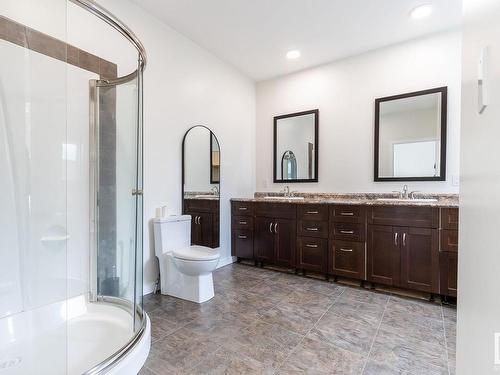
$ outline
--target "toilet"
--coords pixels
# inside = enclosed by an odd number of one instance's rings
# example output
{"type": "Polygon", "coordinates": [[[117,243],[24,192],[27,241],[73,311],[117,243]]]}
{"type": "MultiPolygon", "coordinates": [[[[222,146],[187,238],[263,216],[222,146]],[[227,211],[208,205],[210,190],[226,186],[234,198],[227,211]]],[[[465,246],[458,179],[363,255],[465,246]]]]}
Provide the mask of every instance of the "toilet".
{"type": "Polygon", "coordinates": [[[161,293],[183,299],[199,303],[207,301],[214,297],[214,291],[212,273],[216,268],[220,257],[219,251],[203,246],[191,245],[191,215],[177,215],[154,220],[154,230],[155,252],[159,260],[161,293]]]}

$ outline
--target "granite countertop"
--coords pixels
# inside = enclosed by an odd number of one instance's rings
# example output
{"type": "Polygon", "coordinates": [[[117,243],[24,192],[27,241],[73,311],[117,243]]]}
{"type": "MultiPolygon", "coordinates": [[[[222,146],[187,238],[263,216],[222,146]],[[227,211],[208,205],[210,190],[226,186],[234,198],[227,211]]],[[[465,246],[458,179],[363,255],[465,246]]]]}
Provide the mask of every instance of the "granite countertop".
{"type": "Polygon", "coordinates": [[[293,195],[296,197],[304,197],[304,199],[283,199],[283,194],[275,193],[266,193],[258,192],[254,194],[254,198],[232,198],[231,201],[250,202],[294,203],[299,204],[334,204],[384,206],[406,206],[429,207],[454,208],[459,206],[459,194],[445,194],[419,193],[415,194],[416,200],[409,199],[401,200],[376,200],[382,198],[387,198],[392,199],[397,198],[397,194],[377,193],[352,193],[348,194],[328,193],[297,193],[293,195]],[[436,199],[436,201],[418,201],[418,199],[436,199]]]}
{"type": "Polygon", "coordinates": [[[211,192],[185,192],[184,195],[184,199],[195,200],[219,200],[219,195],[217,195],[211,192]]]}

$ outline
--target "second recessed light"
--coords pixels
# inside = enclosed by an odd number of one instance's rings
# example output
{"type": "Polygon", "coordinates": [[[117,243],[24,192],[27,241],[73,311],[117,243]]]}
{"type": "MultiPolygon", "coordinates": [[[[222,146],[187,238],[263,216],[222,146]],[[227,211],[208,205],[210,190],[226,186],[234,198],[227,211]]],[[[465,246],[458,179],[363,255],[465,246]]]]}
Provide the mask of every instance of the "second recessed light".
{"type": "Polygon", "coordinates": [[[301,55],[300,51],[296,50],[291,50],[286,53],[286,57],[289,59],[296,59],[300,57],[301,55]]]}

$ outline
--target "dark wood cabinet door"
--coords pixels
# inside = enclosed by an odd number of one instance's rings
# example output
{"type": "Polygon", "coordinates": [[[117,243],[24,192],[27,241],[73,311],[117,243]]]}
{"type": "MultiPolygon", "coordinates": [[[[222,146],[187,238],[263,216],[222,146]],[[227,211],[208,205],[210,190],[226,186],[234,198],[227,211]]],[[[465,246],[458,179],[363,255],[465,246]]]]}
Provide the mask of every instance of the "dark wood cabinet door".
{"type": "Polygon", "coordinates": [[[296,230],[296,221],[288,219],[274,219],[273,231],[275,232],[275,264],[281,266],[291,268],[295,268],[296,230]]]}
{"type": "Polygon", "coordinates": [[[193,212],[188,212],[191,216],[191,244],[194,245],[202,245],[201,233],[201,229],[199,225],[197,224],[198,222],[199,213],[193,212]]]}
{"type": "Polygon", "coordinates": [[[328,241],[327,239],[306,237],[297,237],[297,247],[296,268],[320,273],[326,273],[327,269],[327,255],[328,241]]]}
{"type": "Polygon", "coordinates": [[[400,281],[400,252],[401,228],[389,226],[375,225],[369,225],[368,230],[368,234],[367,253],[368,257],[367,262],[367,279],[371,282],[394,286],[398,286],[400,281]]]}
{"type": "Polygon", "coordinates": [[[447,296],[457,297],[457,282],[458,260],[458,253],[454,252],[440,252],[440,294],[447,296]]]}
{"type": "Polygon", "coordinates": [[[275,223],[273,219],[262,217],[255,217],[254,224],[254,256],[256,260],[270,263],[274,263],[275,257],[275,240],[274,225],[275,223]]]}
{"type": "Polygon", "coordinates": [[[439,250],[438,229],[433,229],[408,227],[410,228],[401,228],[401,286],[407,288],[432,293],[439,293],[439,250]]]}
{"type": "Polygon", "coordinates": [[[242,230],[234,230],[232,237],[232,255],[239,258],[252,259],[254,258],[253,249],[253,231],[244,229],[242,230]]]}
{"type": "Polygon", "coordinates": [[[214,232],[213,217],[213,213],[198,213],[198,227],[200,239],[198,245],[209,247],[213,247],[213,236],[214,232]]]}
{"type": "Polygon", "coordinates": [[[363,242],[356,242],[336,240],[330,240],[330,249],[328,255],[328,271],[330,274],[363,280],[365,271],[365,247],[363,242]]]}

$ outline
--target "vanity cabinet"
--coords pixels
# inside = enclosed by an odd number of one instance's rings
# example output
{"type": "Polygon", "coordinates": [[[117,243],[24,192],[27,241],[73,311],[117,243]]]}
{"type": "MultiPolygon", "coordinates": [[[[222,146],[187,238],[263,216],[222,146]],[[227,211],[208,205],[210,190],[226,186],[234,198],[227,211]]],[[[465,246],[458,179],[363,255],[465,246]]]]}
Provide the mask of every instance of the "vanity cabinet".
{"type": "Polygon", "coordinates": [[[445,208],[441,210],[440,222],[441,226],[440,230],[439,249],[440,277],[440,294],[446,296],[457,297],[458,252],[458,231],[459,213],[457,208],[445,208]]]}
{"type": "Polygon", "coordinates": [[[312,204],[288,202],[244,201],[231,201],[232,222],[232,255],[240,258],[253,260],[268,265],[275,265],[300,271],[354,279],[395,287],[448,296],[456,296],[457,280],[458,236],[458,209],[419,206],[312,204]]]}
{"type": "Polygon", "coordinates": [[[255,260],[264,263],[290,268],[295,268],[296,232],[296,209],[295,205],[287,205],[272,203],[254,203],[254,254],[255,260]]]}
{"type": "Polygon", "coordinates": [[[300,270],[326,274],[327,270],[329,220],[329,214],[328,205],[299,205],[297,209],[297,245],[296,268],[300,270]]]}
{"type": "Polygon", "coordinates": [[[219,201],[215,199],[184,199],[184,214],[191,215],[191,244],[215,248],[219,247],[219,201]]]}
{"type": "Polygon", "coordinates": [[[328,273],[337,276],[341,276],[363,280],[365,279],[365,249],[366,227],[366,208],[362,206],[350,205],[332,205],[330,208],[330,221],[328,263],[328,273]]]}
{"type": "Polygon", "coordinates": [[[369,209],[368,224],[368,239],[367,248],[368,260],[367,264],[368,274],[368,281],[398,287],[432,293],[439,293],[439,261],[438,238],[438,209],[430,207],[398,207],[374,206],[369,209]],[[393,224],[391,225],[378,225],[380,224],[393,224]]]}
{"type": "Polygon", "coordinates": [[[232,214],[231,223],[232,232],[231,245],[231,254],[239,259],[239,258],[248,259],[254,259],[254,225],[253,208],[253,204],[246,202],[231,202],[231,209],[232,214]]]}

